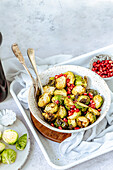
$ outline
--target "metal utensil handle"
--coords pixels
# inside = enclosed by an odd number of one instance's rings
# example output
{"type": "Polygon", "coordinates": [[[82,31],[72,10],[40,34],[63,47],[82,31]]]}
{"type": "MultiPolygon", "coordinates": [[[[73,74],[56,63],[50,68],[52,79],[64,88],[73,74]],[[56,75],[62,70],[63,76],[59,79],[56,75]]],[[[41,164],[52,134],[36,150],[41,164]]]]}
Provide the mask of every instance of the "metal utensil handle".
{"type": "Polygon", "coordinates": [[[31,63],[33,67],[35,72],[40,85],[41,91],[43,95],[43,87],[41,82],[40,77],[38,73],[36,64],[34,50],[31,48],[30,47],[27,51],[28,56],[31,63]]]}
{"type": "Polygon", "coordinates": [[[13,44],[12,46],[12,50],[14,54],[18,59],[20,62],[24,67],[30,76],[34,85],[36,84],[34,79],[30,72],[25,63],[25,61],[21,52],[19,49],[18,44],[13,44]]]}

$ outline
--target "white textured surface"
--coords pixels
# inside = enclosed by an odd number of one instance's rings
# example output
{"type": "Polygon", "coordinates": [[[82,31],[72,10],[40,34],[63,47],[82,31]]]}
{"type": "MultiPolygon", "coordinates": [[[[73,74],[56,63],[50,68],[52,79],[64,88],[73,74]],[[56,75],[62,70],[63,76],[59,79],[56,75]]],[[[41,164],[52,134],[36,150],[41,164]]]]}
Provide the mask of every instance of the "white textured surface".
{"type": "MultiPolygon", "coordinates": [[[[75,56],[94,50],[99,48],[113,43],[113,0],[95,0],[94,2],[89,0],[32,0],[17,0],[19,1],[11,0],[0,0],[0,31],[3,33],[4,39],[1,50],[1,57],[6,58],[12,56],[11,46],[14,42],[18,43],[23,54],[26,55],[26,48],[33,47],[36,51],[37,56],[42,57],[46,57],[61,53],[73,54],[75,56]]],[[[25,170],[38,170],[52,170],[52,168],[48,165],[41,152],[39,147],[35,141],[31,133],[30,132],[31,142],[31,152],[29,157],[26,163],[22,169],[25,170]]],[[[94,170],[99,170],[103,169],[110,170],[112,169],[112,164],[113,152],[111,152],[89,161],[70,169],[71,170],[85,170],[89,169],[94,170]]],[[[12,98],[7,98],[7,100],[0,104],[0,109],[12,109],[16,112],[18,117],[26,124],[22,117],[20,112],[12,98]]]]}

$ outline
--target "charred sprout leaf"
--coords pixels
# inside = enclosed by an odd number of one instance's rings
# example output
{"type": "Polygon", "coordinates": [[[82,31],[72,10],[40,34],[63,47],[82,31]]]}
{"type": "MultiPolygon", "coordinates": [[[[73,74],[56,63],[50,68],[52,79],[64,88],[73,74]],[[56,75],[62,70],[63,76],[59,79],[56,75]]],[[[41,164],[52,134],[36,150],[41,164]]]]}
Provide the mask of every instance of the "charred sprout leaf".
{"type": "Polygon", "coordinates": [[[55,88],[56,87],[48,86],[47,85],[43,87],[44,94],[45,93],[50,93],[48,94],[53,95],[55,88]]]}
{"type": "Polygon", "coordinates": [[[67,112],[64,106],[60,106],[57,113],[58,117],[63,118],[67,116],[67,112]]]}
{"type": "Polygon", "coordinates": [[[51,122],[57,118],[57,114],[49,113],[42,113],[42,114],[44,118],[47,122],[51,122]]]}
{"type": "Polygon", "coordinates": [[[76,111],[72,114],[74,115],[69,116],[68,119],[69,121],[70,119],[73,120],[77,119],[77,117],[81,116],[81,111],[77,112],[76,111]]]}
{"type": "Polygon", "coordinates": [[[95,122],[96,120],[96,116],[92,113],[88,112],[85,116],[89,121],[91,124],[95,122]]]}
{"type": "Polygon", "coordinates": [[[70,128],[69,129],[73,128],[77,126],[76,120],[73,120],[69,119],[68,122],[70,128]]]}
{"type": "Polygon", "coordinates": [[[71,106],[74,105],[73,100],[70,98],[66,97],[64,100],[64,102],[66,109],[70,110],[71,106]]]}
{"type": "Polygon", "coordinates": [[[6,130],[3,132],[2,139],[8,144],[12,145],[16,143],[18,139],[18,133],[16,131],[9,129],[7,130],[6,130]]]}
{"type": "Polygon", "coordinates": [[[39,107],[43,107],[49,103],[51,98],[49,94],[50,93],[46,93],[42,94],[39,98],[38,105],[39,107]]]}
{"type": "Polygon", "coordinates": [[[90,98],[88,96],[82,95],[78,97],[77,101],[85,104],[89,104],[90,100],[90,98]]]}
{"type": "Polygon", "coordinates": [[[50,76],[48,85],[53,86],[55,86],[55,77],[51,77],[50,76]]]}
{"type": "Polygon", "coordinates": [[[66,86],[66,77],[62,76],[56,79],[56,88],[60,90],[65,88],[66,86]]]}
{"type": "Polygon", "coordinates": [[[15,162],[16,158],[16,152],[12,149],[7,149],[3,151],[1,155],[2,155],[2,163],[5,164],[11,164],[15,162]]]}
{"type": "Polygon", "coordinates": [[[16,149],[19,150],[24,150],[26,146],[27,142],[27,134],[25,134],[21,136],[16,143],[16,149]]]}
{"type": "Polygon", "coordinates": [[[97,109],[101,107],[103,103],[103,98],[99,95],[95,95],[93,99],[93,100],[95,104],[96,109],[97,109]]]}
{"type": "Polygon", "coordinates": [[[1,142],[0,143],[0,154],[5,148],[5,144],[1,142]]]}
{"type": "Polygon", "coordinates": [[[100,112],[95,109],[94,109],[90,107],[89,107],[88,111],[93,113],[94,115],[99,116],[100,116],[100,112]]]}
{"type": "Polygon", "coordinates": [[[63,122],[61,126],[62,126],[63,129],[67,129],[68,127],[68,123],[67,122],[63,122]]]}
{"type": "Polygon", "coordinates": [[[87,89],[86,92],[89,93],[90,93],[94,96],[98,94],[97,90],[89,89],[87,89]]]}
{"type": "Polygon", "coordinates": [[[72,91],[72,94],[77,95],[77,94],[82,95],[84,93],[85,93],[86,90],[83,86],[79,85],[77,86],[75,86],[72,91]]]}
{"type": "Polygon", "coordinates": [[[80,109],[83,113],[84,112],[88,109],[88,106],[82,103],[78,102],[75,103],[76,108],[80,109]]]}
{"type": "Polygon", "coordinates": [[[67,96],[67,93],[65,89],[61,89],[63,90],[56,90],[54,91],[54,95],[61,95],[65,97],[67,96]]]}
{"type": "Polygon", "coordinates": [[[81,76],[77,75],[75,75],[75,85],[78,86],[84,86],[86,89],[87,85],[87,79],[86,75],[83,79],[81,76]]]}
{"type": "Polygon", "coordinates": [[[58,111],[58,105],[55,103],[50,103],[47,105],[46,106],[44,111],[48,113],[54,113],[58,111]]]}
{"type": "Polygon", "coordinates": [[[89,120],[84,116],[79,116],[77,119],[77,125],[82,128],[87,127],[89,124],[89,120]]]}
{"type": "Polygon", "coordinates": [[[62,105],[64,98],[64,97],[60,95],[56,95],[52,98],[52,102],[55,103],[55,101],[59,101],[60,105],[62,105]]]}
{"type": "Polygon", "coordinates": [[[63,122],[61,118],[58,117],[55,122],[54,125],[57,127],[61,126],[63,122]]]}
{"type": "Polygon", "coordinates": [[[74,84],[75,78],[74,74],[72,72],[68,71],[69,72],[63,73],[67,75],[67,79],[70,79],[69,83],[72,84],[74,84]]]}

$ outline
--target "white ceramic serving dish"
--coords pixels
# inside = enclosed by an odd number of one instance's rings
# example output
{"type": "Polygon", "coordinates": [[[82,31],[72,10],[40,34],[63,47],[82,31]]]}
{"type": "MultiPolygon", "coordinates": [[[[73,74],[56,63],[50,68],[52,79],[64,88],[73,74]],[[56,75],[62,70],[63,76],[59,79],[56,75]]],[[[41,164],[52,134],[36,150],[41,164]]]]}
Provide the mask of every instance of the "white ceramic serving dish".
{"type": "Polygon", "coordinates": [[[111,101],[110,91],[107,85],[103,79],[94,72],[89,69],[79,66],[67,65],[63,65],[65,66],[56,66],[45,71],[40,74],[40,78],[41,78],[42,85],[46,85],[48,83],[49,79],[49,77],[53,77],[58,74],[68,72],[66,71],[71,71],[75,74],[83,76],[87,76],[88,78],[88,88],[94,89],[98,91],[103,97],[104,98],[104,102],[102,108],[100,117],[92,124],[88,126],[85,128],[81,128],[77,130],[62,130],[55,127],[53,127],[46,122],[43,117],[37,105],[37,103],[34,96],[34,89],[33,85],[30,87],[28,100],[29,108],[33,116],[42,124],[48,128],[55,131],[59,132],[70,133],[74,133],[79,132],[85,130],[87,130],[93,127],[99,123],[106,115],[106,114],[109,109],[111,101]]]}

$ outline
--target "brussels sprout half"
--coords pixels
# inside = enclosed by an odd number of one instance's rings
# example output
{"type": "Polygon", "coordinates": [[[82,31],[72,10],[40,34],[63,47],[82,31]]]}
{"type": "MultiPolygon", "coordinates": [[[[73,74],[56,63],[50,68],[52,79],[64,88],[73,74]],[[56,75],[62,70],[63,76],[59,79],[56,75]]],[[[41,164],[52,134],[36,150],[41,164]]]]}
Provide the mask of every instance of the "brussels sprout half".
{"type": "Polygon", "coordinates": [[[70,110],[71,106],[74,105],[73,100],[70,98],[66,97],[64,100],[64,102],[66,109],[70,110]]]}
{"type": "Polygon", "coordinates": [[[60,105],[63,103],[64,97],[60,95],[56,95],[52,98],[52,102],[55,103],[55,101],[59,101],[60,105]]]}
{"type": "Polygon", "coordinates": [[[100,108],[101,107],[103,103],[103,99],[102,96],[98,95],[95,95],[93,98],[93,100],[95,104],[96,109],[100,108]]]}
{"type": "Polygon", "coordinates": [[[56,88],[60,90],[65,88],[66,86],[66,77],[62,76],[56,79],[56,85],[55,83],[56,88]]]}
{"type": "Polygon", "coordinates": [[[27,142],[27,134],[25,134],[21,136],[16,143],[16,149],[19,150],[24,150],[26,146],[27,142]]]}
{"type": "Polygon", "coordinates": [[[55,88],[56,87],[48,86],[47,85],[43,87],[44,94],[45,93],[50,93],[48,94],[53,95],[55,88]]]}
{"type": "Polygon", "coordinates": [[[76,111],[72,114],[74,115],[72,115],[68,117],[67,116],[68,120],[72,119],[71,120],[77,119],[77,117],[81,116],[81,111],[77,112],[76,111]]]}
{"type": "Polygon", "coordinates": [[[95,109],[94,109],[90,107],[89,107],[88,111],[93,113],[94,115],[99,116],[100,116],[100,112],[95,109]]]}
{"type": "Polygon", "coordinates": [[[47,122],[51,122],[57,118],[57,114],[49,113],[46,112],[46,113],[43,112],[42,114],[44,118],[47,122]]]}
{"type": "Polygon", "coordinates": [[[76,108],[80,109],[83,113],[84,112],[88,109],[88,106],[82,103],[78,102],[75,103],[76,108]]]}
{"type": "Polygon", "coordinates": [[[77,126],[77,123],[75,119],[74,120],[70,119],[68,120],[69,128],[72,127],[73,128],[77,126]]]}
{"type": "Polygon", "coordinates": [[[5,148],[5,144],[1,142],[0,143],[0,154],[5,148]]]}
{"type": "Polygon", "coordinates": [[[89,120],[84,116],[79,116],[77,119],[77,125],[82,128],[85,127],[87,127],[89,124],[89,120]]]}
{"type": "Polygon", "coordinates": [[[43,107],[50,102],[51,97],[50,97],[49,93],[43,93],[39,98],[38,102],[38,106],[41,107],[43,107]]]}
{"type": "Polygon", "coordinates": [[[50,103],[47,105],[46,106],[44,110],[44,112],[50,113],[54,113],[57,112],[58,108],[58,105],[55,103],[50,103]]]}
{"type": "Polygon", "coordinates": [[[96,116],[92,113],[88,112],[85,116],[89,121],[91,124],[95,122],[96,120],[96,116]]]}
{"type": "Polygon", "coordinates": [[[61,89],[63,90],[56,90],[54,91],[54,95],[61,95],[65,97],[67,96],[67,93],[65,89],[61,89]]]}
{"type": "Polygon", "coordinates": [[[72,94],[77,95],[77,94],[82,95],[84,93],[85,93],[86,90],[83,86],[79,85],[80,86],[75,86],[72,91],[72,94]]]}
{"type": "Polygon", "coordinates": [[[64,106],[60,106],[57,113],[58,117],[63,118],[67,116],[67,112],[64,106]]]}
{"type": "Polygon", "coordinates": [[[12,149],[6,149],[2,152],[1,156],[2,154],[2,163],[5,164],[11,164],[15,162],[16,158],[16,152],[12,149]]]}
{"type": "Polygon", "coordinates": [[[8,144],[12,145],[16,143],[18,139],[18,133],[16,131],[9,129],[7,131],[6,129],[3,133],[2,138],[4,141],[5,142],[8,144]]]}
{"type": "Polygon", "coordinates": [[[85,104],[89,104],[90,100],[90,98],[88,96],[82,95],[78,97],[77,101],[85,104]]]}
{"type": "Polygon", "coordinates": [[[85,75],[83,79],[81,76],[77,75],[75,75],[75,85],[78,86],[84,86],[86,89],[87,85],[87,77],[85,75]]]}
{"type": "Polygon", "coordinates": [[[74,84],[75,78],[74,74],[70,71],[69,71],[65,73],[63,73],[67,75],[67,79],[70,79],[69,83],[72,84],[74,84]]]}

